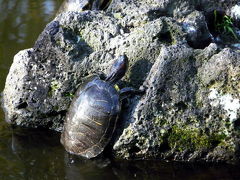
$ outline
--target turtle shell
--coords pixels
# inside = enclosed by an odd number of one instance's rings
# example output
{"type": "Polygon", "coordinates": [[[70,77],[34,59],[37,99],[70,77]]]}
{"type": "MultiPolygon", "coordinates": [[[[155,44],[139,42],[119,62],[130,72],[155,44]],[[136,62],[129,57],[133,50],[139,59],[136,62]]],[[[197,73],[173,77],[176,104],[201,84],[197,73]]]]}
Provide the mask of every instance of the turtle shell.
{"type": "Polygon", "coordinates": [[[64,128],[63,132],[61,136],[61,142],[64,146],[67,151],[74,154],[80,155],[87,158],[91,158],[95,157],[101,153],[104,149],[107,144],[110,140],[115,129],[116,124],[118,115],[120,111],[120,107],[119,94],[115,88],[109,83],[101,79],[96,75],[91,77],[86,83],[79,87],[71,104],[64,123],[64,128]]]}

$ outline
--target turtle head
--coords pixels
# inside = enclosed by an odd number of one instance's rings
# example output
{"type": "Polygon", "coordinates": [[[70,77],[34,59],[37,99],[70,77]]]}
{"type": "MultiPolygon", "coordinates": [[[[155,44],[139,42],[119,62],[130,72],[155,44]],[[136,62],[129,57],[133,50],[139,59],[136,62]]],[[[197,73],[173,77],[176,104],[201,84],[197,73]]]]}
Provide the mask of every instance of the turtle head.
{"type": "Polygon", "coordinates": [[[119,56],[117,60],[114,63],[111,68],[110,72],[107,77],[106,80],[107,81],[111,83],[112,84],[114,84],[120,80],[125,74],[128,68],[128,59],[126,55],[122,55],[120,56],[119,56]]]}

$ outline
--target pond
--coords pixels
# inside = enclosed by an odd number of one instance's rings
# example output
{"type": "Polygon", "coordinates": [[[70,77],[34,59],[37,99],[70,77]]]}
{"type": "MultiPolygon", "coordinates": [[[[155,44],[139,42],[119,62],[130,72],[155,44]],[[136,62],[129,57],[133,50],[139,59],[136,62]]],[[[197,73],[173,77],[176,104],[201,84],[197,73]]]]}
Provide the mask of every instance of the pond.
{"type": "MultiPolygon", "coordinates": [[[[4,114],[0,108],[0,179],[3,180],[42,180],[44,179],[55,180],[70,179],[68,180],[82,179],[86,180],[93,179],[169,179],[236,179],[240,177],[239,166],[218,164],[199,164],[185,163],[153,161],[129,161],[115,160],[110,158],[104,157],[92,160],[85,160],[75,156],[69,155],[64,149],[59,142],[60,134],[55,132],[39,129],[27,129],[13,128],[4,122],[4,114]]],[[[34,42],[45,26],[54,16],[61,4],[63,0],[0,0],[0,92],[3,91],[5,80],[15,54],[20,50],[32,47],[34,42]]]]}

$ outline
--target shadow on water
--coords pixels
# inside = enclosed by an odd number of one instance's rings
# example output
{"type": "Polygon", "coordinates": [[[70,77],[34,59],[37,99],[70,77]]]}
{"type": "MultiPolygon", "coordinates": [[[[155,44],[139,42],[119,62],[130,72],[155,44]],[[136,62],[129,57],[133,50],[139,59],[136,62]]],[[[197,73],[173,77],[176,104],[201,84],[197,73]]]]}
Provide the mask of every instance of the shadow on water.
{"type": "Polygon", "coordinates": [[[13,130],[9,127],[5,127],[5,132],[1,130],[0,139],[0,179],[39,179],[43,179],[53,177],[60,177],[64,176],[61,166],[62,166],[61,160],[62,160],[61,152],[63,152],[58,143],[59,135],[52,132],[47,131],[33,130],[13,130]]]}

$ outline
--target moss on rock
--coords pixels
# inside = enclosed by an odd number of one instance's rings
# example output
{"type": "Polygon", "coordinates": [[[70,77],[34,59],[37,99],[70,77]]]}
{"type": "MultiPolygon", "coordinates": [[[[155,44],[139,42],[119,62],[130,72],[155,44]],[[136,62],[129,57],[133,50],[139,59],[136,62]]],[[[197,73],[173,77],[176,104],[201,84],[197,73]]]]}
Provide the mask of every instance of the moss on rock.
{"type": "Polygon", "coordinates": [[[168,138],[169,146],[174,149],[181,152],[184,151],[188,150],[189,151],[193,151],[205,149],[210,149],[216,146],[223,141],[226,137],[227,136],[223,134],[219,134],[207,135],[206,133],[202,132],[198,129],[195,128],[193,129],[185,127],[185,128],[174,126],[173,126],[169,136],[168,138]]]}

